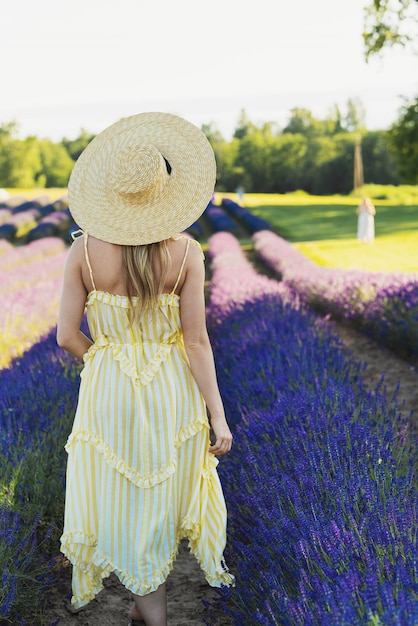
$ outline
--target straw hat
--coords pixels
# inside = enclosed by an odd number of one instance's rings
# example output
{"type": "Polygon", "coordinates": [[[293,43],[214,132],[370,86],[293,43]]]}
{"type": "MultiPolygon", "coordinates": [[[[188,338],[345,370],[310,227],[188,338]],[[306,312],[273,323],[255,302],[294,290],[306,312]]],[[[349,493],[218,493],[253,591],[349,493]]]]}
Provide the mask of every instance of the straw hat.
{"type": "Polygon", "coordinates": [[[110,243],[132,245],[146,244],[166,239],[186,229],[200,217],[211,199],[216,179],[216,165],[213,150],[205,135],[193,124],[175,115],[155,112],[139,114],[124,118],[107,128],[94,138],[80,156],[73,168],[68,187],[69,209],[76,224],[87,233],[110,243]]]}

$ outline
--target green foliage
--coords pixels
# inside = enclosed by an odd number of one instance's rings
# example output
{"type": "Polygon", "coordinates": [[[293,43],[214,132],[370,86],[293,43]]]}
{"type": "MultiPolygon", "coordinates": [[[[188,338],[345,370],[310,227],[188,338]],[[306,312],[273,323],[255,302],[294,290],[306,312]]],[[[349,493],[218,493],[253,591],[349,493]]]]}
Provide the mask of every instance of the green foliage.
{"type": "Polygon", "coordinates": [[[262,193],[286,193],[300,189],[319,195],[339,193],[348,194],[353,189],[354,147],[359,132],[362,136],[365,183],[395,184],[402,182],[396,171],[396,164],[388,146],[385,131],[368,132],[364,127],[364,110],[357,100],[348,100],[345,114],[336,106],[325,120],[317,120],[309,110],[296,108],[291,111],[289,122],[281,132],[272,122],[258,127],[241,116],[235,138],[228,144],[217,140],[214,146],[218,167],[217,190],[222,191],[235,189],[240,183],[247,192],[262,193]]]}
{"type": "Polygon", "coordinates": [[[370,184],[363,187],[363,195],[369,196],[375,200],[384,200],[393,205],[418,205],[418,186],[414,185],[382,185],[370,184]]]}
{"type": "Polygon", "coordinates": [[[62,143],[65,148],[72,159],[75,161],[77,160],[81,153],[87,146],[94,137],[94,135],[90,134],[86,129],[82,128],[79,136],[75,139],[71,140],[67,138],[63,138],[62,143]]]}
{"type": "Polygon", "coordinates": [[[11,178],[10,182],[12,186],[30,188],[38,185],[38,174],[41,168],[41,159],[39,143],[36,137],[29,137],[23,140],[17,140],[13,143],[12,152],[12,163],[11,178]]]}
{"type": "Polygon", "coordinates": [[[47,139],[40,141],[40,147],[42,167],[40,174],[43,178],[44,186],[49,188],[54,187],[66,187],[74,162],[63,145],[54,143],[47,139]]]}
{"type": "Polygon", "coordinates": [[[245,111],[246,110],[242,110],[239,118],[237,124],[234,134],[234,138],[241,140],[248,134],[254,130],[254,126],[250,121],[245,111]]]}
{"type": "Polygon", "coordinates": [[[62,143],[54,143],[47,139],[41,140],[33,136],[28,137],[22,140],[17,137],[18,127],[15,122],[0,125],[0,187],[7,188],[20,188],[25,189],[49,187],[66,187],[70,173],[74,163],[62,143]]]}
{"type": "Polygon", "coordinates": [[[307,137],[301,134],[283,134],[272,143],[272,148],[269,161],[270,171],[270,183],[265,189],[270,192],[277,192],[284,193],[289,190],[303,188],[307,186],[305,177],[306,169],[300,165],[305,163],[309,143],[307,137]]]}
{"type": "Polygon", "coordinates": [[[367,180],[372,181],[376,184],[383,183],[386,185],[399,185],[401,182],[399,163],[396,159],[396,152],[390,149],[388,134],[380,131],[374,131],[364,134],[362,141],[362,153],[363,161],[367,166],[367,180]]]}
{"type": "Polygon", "coordinates": [[[37,186],[37,179],[38,173],[41,167],[41,158],[40,154],[39,143],[36,137],[28,137],[23,140],[15,138],[19,127],[14,121],[0,126],[0,187],[22,187],[29,188],[37,186]]]}
{"type": "Polygon", "coordinates": [[[405,182],[412,184],[418,184],[418,96],[412,101],[405,104],[401,112],[400,118],[391,128],[387,133],[389,144],[392,149],[394,157],[398,167],[398,170],[405,182]]]}
{"type": "Polygon", "coordinates": [[[299,134],[311,138],[320,134],[321,134],[321,127],[319,122],[315,118],[310,110],[303,108],[293,108],[291,111],[291,116],[286,127],[283,129],[283,133],[299,134]]]}
{"type": "MultiPolygon", "coordinates": [[[[369,4],[364,8],[364,29],[363,36],[366,61],[373,56],[381,54],[387,49],[395,46],[408,47],[412,49],[414,53],[418,53],[416,43],[418,32],[418,0],[369,0],[369,4]]],[[[388,136],[390,145],[392,149],[394,161],[397,165],[398,173],[403,183],[418,183],[418,96],[415,101],[405,104],[398,120],[389,131],[388,136]]]]}
{"type": "MultiPolygon", "coordinates": [[[[308,109],[292,108],[287,125],[281,130],[276,122],[265,122],[260,127],[251,122],[243,110],[238,121],[236,131],[231,141],[226,142],[213,123],[201,127],[213,146],[217,163],[217,191],[233,191],[241,185],[247,193],[286,193],[302,189],[311,194],[321,195],[350,193],[353,188],[354,149],[357,138],[362,137],[364,182],[378,184],[396,184],[413,180],[405,160],[408,148],[396,141],[396,132],[375,131],[369,132],[364,127],[364,110],[360,102],[355,99],[349,99],[343,111],[336,104],[324,119],[317,119],[308,109]],[[389,148],[389,136],[393,140],[389,148]]],[[[82,129],[76,140],[64,139],[57,144],[47,139],[40,140],[33,136],[22,141],[16,137],[16,123],[0,126],[0,188],[65,187],[75,160],[95,136],[82,129]]],[[[408,127],[402,118],[398,125],[403,138],[408,127]]]]}
{"type": "Polygon", "coordinates": [[[380,53],[384,50],[395,45],[401,46],[405,46],[414,40],[413,32],[417,33],[418,15],[418,3],[414,0],[371,0],[364,10],[364,29],[363,36],[366,60],[372,56],[380,53]]]}

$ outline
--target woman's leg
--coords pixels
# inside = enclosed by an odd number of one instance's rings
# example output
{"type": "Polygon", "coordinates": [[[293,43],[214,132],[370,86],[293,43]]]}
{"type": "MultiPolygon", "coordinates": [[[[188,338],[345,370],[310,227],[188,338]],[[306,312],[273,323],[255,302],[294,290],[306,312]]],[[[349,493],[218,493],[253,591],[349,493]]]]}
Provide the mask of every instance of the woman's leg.
{"type": "Polygon", "coordinates": [[[138,622],[143,622],[143,617],[139,610],[138,609],[135,603],[131,606],[131,607],[129,611],[129,618],[131,621],[138,622]]]}
{"type": "Polygon", "coordinates": [[[146,624],[146,626],[167,626],[167,612],[166,589],[166,584],[164,583],[159,586],[157,590],[144,596],[133,595],[135,605],[146,624]]]}

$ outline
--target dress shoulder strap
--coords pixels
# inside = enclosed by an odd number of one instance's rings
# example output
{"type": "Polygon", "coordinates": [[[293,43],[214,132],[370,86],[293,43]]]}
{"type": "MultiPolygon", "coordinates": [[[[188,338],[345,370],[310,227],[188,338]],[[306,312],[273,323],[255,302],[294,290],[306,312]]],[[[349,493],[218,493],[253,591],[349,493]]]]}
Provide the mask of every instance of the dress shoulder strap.
{"type": "Polygon", "coordinates": [[[188,237],[186,237],[186,244],[185,251],[176,282],[171,292],[173,294],[174,294],[177,288],[183,271],[187,256],[191,239],[188,237]]]}
{"type": "Polygon", "coordinates": [[[93,287],[93,290],[96,291],[96,287],[94,281],[92,269],[89,257],[87,244],[88,240],[88,234],[84,232],[84,243],[85,257],[87,265],[89,270],[91,282],[93,287]]]}

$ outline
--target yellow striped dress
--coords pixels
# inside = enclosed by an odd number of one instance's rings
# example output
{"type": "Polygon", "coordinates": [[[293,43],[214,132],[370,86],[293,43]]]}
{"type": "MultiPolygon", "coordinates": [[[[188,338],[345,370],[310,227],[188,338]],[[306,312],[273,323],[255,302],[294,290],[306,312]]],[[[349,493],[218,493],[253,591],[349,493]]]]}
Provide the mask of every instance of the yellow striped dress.
{"type": "Polygon", "coordinates": [[[65,446],[68,453],[64,530],[61,539],[61,549],[73,565],[72,602],[77,609],[88,603],[103,587],[102,580],[114,572],[127,589],[138,595],[149,594],[165,581],[173,565],[181,538],[188,537],[190,547],[211,586],[232,585],[234,580],[223,559],[226,536],[226,507],[217,471],[218,460],[209,451],[209,428],[205,403],[191,372],[183,341],[179,311],[179,296],[175,293],[185,262],[191,239],[186,238],[186,251],[176,284],[171,293],[160,295],[158,308],[147,308],[140,324],[129,327],[129,298],[96,290],[87,247],[87,235],[84,235],[86,259],[90,272],[93,289],[88,295],[86,306],[89,329],[94,342],[84,357],[77,408],[72,431],[65,446]]]}

